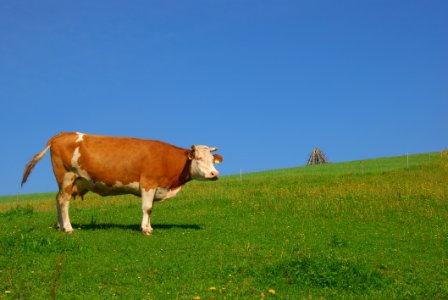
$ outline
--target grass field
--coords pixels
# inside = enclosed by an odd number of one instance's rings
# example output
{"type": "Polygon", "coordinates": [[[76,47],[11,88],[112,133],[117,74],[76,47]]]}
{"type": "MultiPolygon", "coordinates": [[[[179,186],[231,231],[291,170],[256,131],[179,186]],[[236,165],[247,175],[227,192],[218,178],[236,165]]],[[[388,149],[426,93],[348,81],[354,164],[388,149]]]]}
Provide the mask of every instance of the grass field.
{"type": "Polygon", "coordinates": [[[0,198],[0,298],[31,299],[300,299],[366,298],[371,299],[448,299],[448,156],[445,152],[295,168],[224,177],[216,182],[190,182],[174,200],[157,204],[151,217],[155,235],[148,238],[139,232],[141,218],[140,199],[133,196],[101,198],[89,193],[84,201],[78,200],[71,202],[71,217],[75,232],[72,236],[55,230],[54,194],[25,195],[0,198]]]}

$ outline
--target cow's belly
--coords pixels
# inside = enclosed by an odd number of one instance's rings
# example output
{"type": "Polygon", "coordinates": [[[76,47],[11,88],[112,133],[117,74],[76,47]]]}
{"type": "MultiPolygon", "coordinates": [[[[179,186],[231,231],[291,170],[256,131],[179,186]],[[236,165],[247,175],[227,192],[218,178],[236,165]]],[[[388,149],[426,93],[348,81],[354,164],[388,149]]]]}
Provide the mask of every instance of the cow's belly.
{"type": "MultiPolygon", "coordinates": [[[[89,191],[93,192],[102,196],[120,195],[129,194],[133,194],[141,197],[141,192],[140,185],[137,181],[136,183],[122,184],[121,182],[117,182],[111,186],[106,184],[102,182],[95,182],[91,180],[85,178],[80,177],[76,181],[75,185],[77,194],[83,195],[89,191]]],[[[163,201],[173,197],[181,190],[182,186],[174,189],[161,188],[157,188],[155,193],[154,200],[157,201],[163,201]]]]}
{"type": "Polygon", "coordinates": [[[111,186],[106,184],[102,182],[96,182],[83,178],[78,178],[76,181],[76,187],[79,194],[83,195],[89,191],[93,192],[102,196],[118,195],[129,194],[133,194],[139,196],[141,195],[140,186],[139,182],[135,183],[123,184],[121,182],[117,182],[111,186]]]}
{"type": "Polygon", "coordinates": [[[163,201],[173,197],[181,190],[182,186],[174,189],[161,188],[157,188],[154,198],[155,201],[163,201]]]}

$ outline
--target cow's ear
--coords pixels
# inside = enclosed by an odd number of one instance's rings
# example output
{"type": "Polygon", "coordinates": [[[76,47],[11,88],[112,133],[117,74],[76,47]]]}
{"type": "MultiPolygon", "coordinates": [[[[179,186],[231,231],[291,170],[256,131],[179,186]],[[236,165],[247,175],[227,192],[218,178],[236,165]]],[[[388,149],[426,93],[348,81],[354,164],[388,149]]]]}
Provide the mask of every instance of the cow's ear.
{"type": "Polygon", "coordinates": [[[191,148],[192,150],[188,152],[188,158],[189,160],[193,160],[195,157],[195,152],[196,148],[195,145],[192,145],[191,148]]]}
{"type": "Polygon", "coordinates": [[[195,154],[194,151],[189,151],[187,157],[188,155],[188,159],[190,160],[193,160],[195,158],[195,154]]]}
{"type": "Polygon", "coordinates": [[[219,149],[215,147],[211,147],[209,148],[210,152],[213,152],[218,150],[219,149]]]}
{"type": "Polygon", "coordinates": [[[222,156],[218,154],[215,154],[213,155],[214,159],[214,163],[217,164],[221,163],[223,161],[223,157],[222,156]]]}

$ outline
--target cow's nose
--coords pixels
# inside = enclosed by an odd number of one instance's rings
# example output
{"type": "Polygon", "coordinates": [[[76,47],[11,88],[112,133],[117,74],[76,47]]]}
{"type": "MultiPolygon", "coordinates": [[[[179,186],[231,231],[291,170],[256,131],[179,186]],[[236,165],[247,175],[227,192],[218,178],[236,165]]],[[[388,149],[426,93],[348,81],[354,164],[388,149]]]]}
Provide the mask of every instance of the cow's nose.
{"type": "Polygon", "coordinates": [[[219,172],[217,171],[213,171],[209,174],[213,177],[217,177],[215,178],[219,177],[219,172]]]}

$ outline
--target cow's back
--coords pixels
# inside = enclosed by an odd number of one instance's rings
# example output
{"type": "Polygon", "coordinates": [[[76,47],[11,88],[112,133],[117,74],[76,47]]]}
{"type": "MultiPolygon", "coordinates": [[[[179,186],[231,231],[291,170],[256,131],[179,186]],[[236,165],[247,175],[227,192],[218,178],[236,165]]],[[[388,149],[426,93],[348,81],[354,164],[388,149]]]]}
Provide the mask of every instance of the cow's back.
{"type": "MultiPolygon", "coordinates": [[[[100,136],[77,133],[63,133],[53,137],[51,149],[53,160],[61,160],[66,170],[75,172],[81,177],[97,182],[101,182],[107,185],[112,186],[119,183],[124,185],[145,180],[171,181],[173,176],[181,172],[186,160],[186,149],[179,148],[160,141],[121,137],[100,136]]],[[[153,182],[158,185],[165,183],[153,182]]]]}

